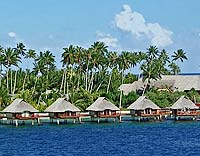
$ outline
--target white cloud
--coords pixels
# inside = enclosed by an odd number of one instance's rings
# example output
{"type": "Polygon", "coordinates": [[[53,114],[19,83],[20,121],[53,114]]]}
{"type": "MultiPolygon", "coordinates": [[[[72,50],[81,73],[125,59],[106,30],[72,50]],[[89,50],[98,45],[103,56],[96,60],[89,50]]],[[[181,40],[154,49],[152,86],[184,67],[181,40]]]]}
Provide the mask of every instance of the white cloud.
{"type": "Polygon", "coordinates": [[[14,32],[9,32],[8,35],[9,37],[14,38],[18,35],[14,32]]]}
{"type": "Polygon", "coordinates": [[[123,5],[123,11],[122,11],[118,14],[115,16],[115,20],[114,22],[116,27],[123,31],[128,32],[129,32],[138,40],[140,40],[140,38],[144,37],[150,40],[152,45],[155,45],[160,47],[164,47],[169,45],[173,43],[171,36],[173,33],[172,31],[168,30],[163,27],[158,23],[147,23],[144,18],[143,15],[137,12],[134,12],[132,11],[130,6],[128,5],[123,5]]]}
{"type": "Polygon", "coordinates": [[[103,42],[108,46],[114,48],[118,47],[117,42],[118,44],[118,39],[113,37],[109,34],[105,34],[99,31],[96,32],[98,39],[99,37],[98,41],[103,42]]]}
{"type": "Polygon", "coordinates": [[[18,35],[16,34],[18,33],[12,32],[8,32],[8,36],[13,39],[14,39],[14,42],[17,43],[22,42],[23,44],[24,40],[25,39],[23,39],[18,35]]]}

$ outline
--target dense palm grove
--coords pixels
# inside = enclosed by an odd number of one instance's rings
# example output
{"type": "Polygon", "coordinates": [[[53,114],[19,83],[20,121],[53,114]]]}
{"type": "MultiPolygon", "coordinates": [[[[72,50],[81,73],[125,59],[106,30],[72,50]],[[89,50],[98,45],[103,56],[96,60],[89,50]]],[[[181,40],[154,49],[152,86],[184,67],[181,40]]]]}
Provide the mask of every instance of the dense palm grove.
{"type": "MultiPolygon", "coordinates": [[[[14,98],[22,98],[37,108],[42,111],[59,97],[66,97],[71,102],[77,106],[82,110],[84,110],[95,100],[100,96],[105,96],[114,103],[119,106],[124,108],[136,99],[139,95],[144,94],[148,95],[152,100],[162,107],[169,106],[179,96],[186,93],[177,92],[173,94],[167,91],[159,92],[149,87],[148,83],[143,93],[139,93],[131,92],[128,96],[124,96],[119,90],[119,86],[124,83],[131,83],[141,77],[148,82],[153,79],[158,80],[162,74],[176,74],[180,73],[180,68],[176,63],[178,61],[182,62],[187,59],[185,53],[182,49],[176,50],[171,57],[164,49],[160,51],[157,47],[151,46],[144,52],[139,52],[121,51],[123,52],[108,51],[108,47],[103,42],[96,42],[87,49],[79,46],[70,45],[69,47],[63,48],[62,58],[61,62],[64,68],[60,69],[56,68],[55,56],[49,51],[38,52],[32,49],[26,49],[25,45],[22,43],[17,44],[16,47],[0,47],[0,103],[1,109],[5,108],[14,98]],[[140,66],[140,74],[136,76],[133,73],[136,66],[140,66]],[[29,62],[26,69],[21,64],[25,59],[29,62]],[[33,68],[29,69],[30,63],[33,63],[33,68]]],[[[191,92],[187,93],[189,97],[198,96],[198,95],[193,89],[191,92]]]]}

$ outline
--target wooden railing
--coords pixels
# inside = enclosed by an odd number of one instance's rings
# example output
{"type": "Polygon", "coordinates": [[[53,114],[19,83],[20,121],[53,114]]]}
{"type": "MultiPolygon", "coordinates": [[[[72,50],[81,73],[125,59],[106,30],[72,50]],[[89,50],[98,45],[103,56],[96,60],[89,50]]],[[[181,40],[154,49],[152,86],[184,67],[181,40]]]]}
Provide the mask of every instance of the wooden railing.
{"type": "Polygon", "coordinates": [[[56,118],[59,118],[63,119],[72,118],[79,118],[81,116],[79,115],[61,115],[56,118]]]}
{"type": "Polygon", "coordinates": [[[180,116],[193,116],[200,115],[200,112],[194,111],[189,111],[191,112],[187,111],[189,112],[177,112],[177,115],[180,116]]]}
{"type": "Polygon", "coordinates": [[[106,118],[113,118],[118,117],[122,114],[118,113],[112,113],[114,114],[109,114],[105,115],[103,114],[97,115],[97,117],[106,118]]]}
{"type": "Polygon", "coordinates": [[[21,120],[32,120],[40,118],[39,117],[39,115],[35,115],[33,114],[26,117],[27,116],[23,116],[20,114],[21,115],[17,115],[12,118],[15,118],[21,120]]]}

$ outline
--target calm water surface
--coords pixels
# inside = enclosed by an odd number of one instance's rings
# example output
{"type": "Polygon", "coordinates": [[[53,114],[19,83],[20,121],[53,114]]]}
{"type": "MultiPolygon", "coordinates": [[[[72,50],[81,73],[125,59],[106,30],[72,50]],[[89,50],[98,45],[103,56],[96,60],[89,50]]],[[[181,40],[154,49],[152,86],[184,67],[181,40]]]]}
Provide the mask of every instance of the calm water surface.
{"type": "Polygon", "coordinates": [[[178,155],[183,156],[200,155],[200,122],[176,122],[148,123],[134,123],[130,122],[128,123],[114,124],[110,123],[102,124],[91,124],[87,123],[83,124],[53,125],[31,126],[21,126],[16,128],[13,126],[0,126],[0,155],[29,155],[33,156],[38,155],[66,155],[73,156],[82,155],[97,155],[124,156],[128,155],[132,156],[136,155],[149,156],[159,156],[163,155],[168,156],[173,156],[178,155]]]}

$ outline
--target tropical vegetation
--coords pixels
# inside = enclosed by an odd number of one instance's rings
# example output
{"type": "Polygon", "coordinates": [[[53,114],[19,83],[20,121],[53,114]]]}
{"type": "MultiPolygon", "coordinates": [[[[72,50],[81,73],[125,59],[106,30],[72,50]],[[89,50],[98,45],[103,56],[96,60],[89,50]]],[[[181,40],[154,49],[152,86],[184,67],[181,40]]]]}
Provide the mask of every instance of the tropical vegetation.
{"type": "MultiPolygon", "coordinates": [[[[177,74],[181,72],[180,68],[177,64],[177,61],[182,62],[187,59],[186,54],[182,49],[175,51],[171,57],[165,49],[161,50],[154,46],[150,46],[145,52],[125,51],[119,52],[113,51],[109,51],[107,46],[102,42],[95,42],[88,48],[84,48],[80,46],[70,45],[64,48],[62,53],[60,62],[55,61],[55,57],[51,51],[37,51],[33,49],[27,49],[23,43],[19,43],[14,47],[0,47],[0,105],[1,109],[5,108],[14,98],[21,98],[30,103],[38,109],[42,111],[59,97],[64,97],[77,106],[82,110],[84,110],[95,100],[100,96],[104,96],[106,97],[118,106],[124,108],[136,99],[141,94],[133,92],[126,96],[121,92],[119,90],[120,85],[124,83],[131,83],[141,77],[143,78],[143,81],[147,82],[145,89],[142,94],[148,95],[158,104],[162,106],[169,106],[174,101],[175,97],[169,92],[159,92],[149,87],[149,83],[152,79],[156,80],[161,78],[161,75],[166,74],[177,74]],[[140,72],[137,76],[134,72],[136,67],[140,67],[140,72]],[[62,64],[62,70],[55,67],[60,63],[62,64]],[[27,62],[25,67],[23,62],[27,62]]],[[[190,98],[194,94],[197,96],[195,91],[190,92],[190,98]]],[[[185,93],[177,93],[176,97],[182,94],[187,94],[185,93]]]]}

